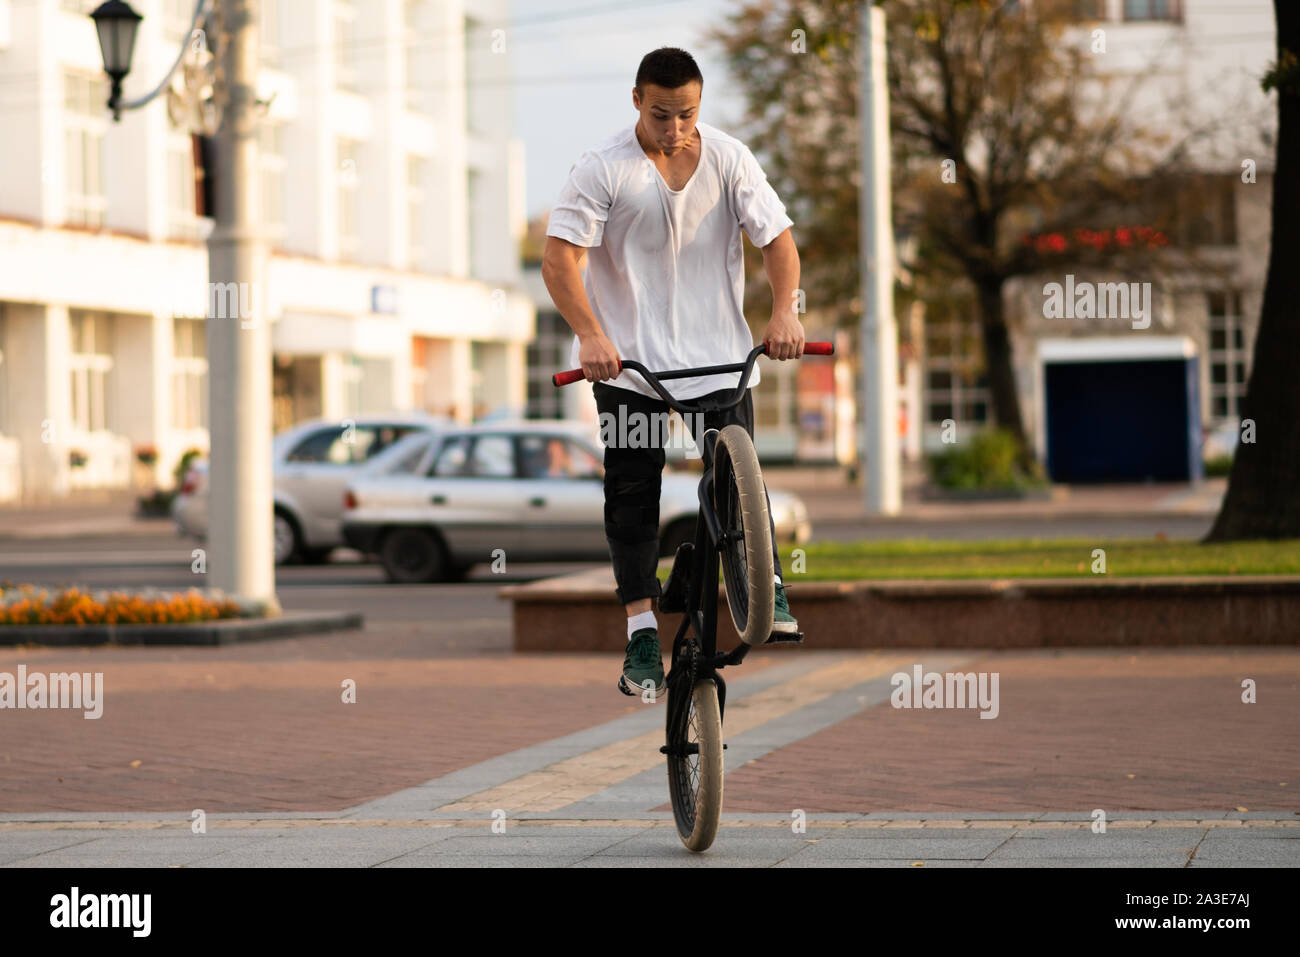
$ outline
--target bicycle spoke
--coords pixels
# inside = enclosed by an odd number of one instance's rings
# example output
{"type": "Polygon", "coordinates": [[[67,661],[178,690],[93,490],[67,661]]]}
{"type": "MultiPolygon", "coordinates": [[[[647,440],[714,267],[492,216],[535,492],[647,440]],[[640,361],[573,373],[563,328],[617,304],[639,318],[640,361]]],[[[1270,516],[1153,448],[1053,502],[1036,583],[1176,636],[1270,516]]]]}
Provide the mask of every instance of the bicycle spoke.
{"type": "Polygon", "coordinates": [[[689,732],[687,738],[688,742],[697,745],[696,753],[688,759],[690,770],[692,807],[694,807],[699,791],[699,772],[700,774],[698,749],[699,737],[699,731],[693,700],[689,706],[688,721],[689,732]]]}

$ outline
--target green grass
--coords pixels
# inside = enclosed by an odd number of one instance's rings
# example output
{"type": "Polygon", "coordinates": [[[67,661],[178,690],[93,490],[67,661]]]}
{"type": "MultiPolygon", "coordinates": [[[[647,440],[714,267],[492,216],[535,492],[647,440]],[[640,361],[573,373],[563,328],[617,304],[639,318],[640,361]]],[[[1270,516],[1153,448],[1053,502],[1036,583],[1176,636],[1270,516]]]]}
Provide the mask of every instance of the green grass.
{"type": "MultiPolygon", "coordinates": [[[[1147,539],[1109,540],[1063,540],[909,541],[804,544],[803,574],[796,571],[791,546],[781,546],[780,557],[789,582],[878,579],[977,579],[984,578],[1095,577],[1093,550],[1105,549],[1106,577],[1300,574],[1300,540],[1244,542],[1204,545],[1191,541],[1164,541],[1147,539]]],[[[666,578],[671,562],[660,564],[661,578],[666,578]]]]}

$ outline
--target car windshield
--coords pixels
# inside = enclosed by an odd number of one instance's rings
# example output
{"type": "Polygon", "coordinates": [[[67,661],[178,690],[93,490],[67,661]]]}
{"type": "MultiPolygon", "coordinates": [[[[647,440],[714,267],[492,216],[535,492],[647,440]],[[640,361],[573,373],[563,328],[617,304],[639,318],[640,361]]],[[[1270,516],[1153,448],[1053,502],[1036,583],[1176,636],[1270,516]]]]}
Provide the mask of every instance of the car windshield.
{"type": "Polygon", "coordinates": [[[287,455],[287,461],[328,465],[351,465],[368,462],[415,428],[409,425],[381,423],[359,425],[350,422],[342,424],[323,426],[302,437],[287,455]]]}
{"type": "Polygon", "coordinates": [[[403,437],[375,456],[367,463],[365,471],[371,474],[412,474],[422,461],[435,437],[433,433],[417,432],[403,437]]]}

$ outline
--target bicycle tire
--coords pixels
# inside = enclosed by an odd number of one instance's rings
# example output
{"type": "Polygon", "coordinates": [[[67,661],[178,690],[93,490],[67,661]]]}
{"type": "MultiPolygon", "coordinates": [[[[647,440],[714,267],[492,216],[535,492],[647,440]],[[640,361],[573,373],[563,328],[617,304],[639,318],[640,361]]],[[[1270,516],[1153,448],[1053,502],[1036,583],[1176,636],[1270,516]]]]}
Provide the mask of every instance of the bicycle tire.
{"type": "MultiPolygon", "coordinates": [[[[668,772],[671,802],[679,835],[686,848],[697,853],[708,849],[715,839],[720,819],[723,791],[723,754],[721,717],[716,682],[706,679],[694,683],[689,701],[669,738],[669,747],[680,752],[668,755],[668,772]],[[693,747],[694,754],[682,753],[693,747]]],[[[671,715],[675,690],[670,688],[668,706],[671,715]]],[[[684,682],[679,684],[676,693],[684,686],[684,682]]]]}
{"type": "Polygon", "coordinates": [[[728,425],[718,434],[714,455],[714,491],[715,509],[720,526],[734,537],[722,550],[720,557],[724,585],[734,626],[743,641],[751,646],[765,643],[772,635],[775,589],[770,520],[759,461],[750,436],[741,425],[728,425]]]}

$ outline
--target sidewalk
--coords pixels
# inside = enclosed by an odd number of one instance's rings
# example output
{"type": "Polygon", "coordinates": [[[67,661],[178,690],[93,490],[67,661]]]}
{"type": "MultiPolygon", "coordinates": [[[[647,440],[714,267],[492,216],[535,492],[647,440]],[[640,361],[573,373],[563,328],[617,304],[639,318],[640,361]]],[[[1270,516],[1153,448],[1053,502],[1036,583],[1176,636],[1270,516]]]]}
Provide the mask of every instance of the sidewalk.
{"type": "MultiPolygon", "coordinates": [[[[87,721],[79,709],[6,709],[0,753],[0,815],[190,812],[338,812],[364,805],[376,816],[476,817],[494,808],[564,817],[634,817],[667,810],[663,757],[663,704],[624,697],[614,687],[622,655],[484,655],[460,658],[368,658],[364,638],[340,636],[296,640],[291,646],[153,651],[118,647],[92,650],[0,649],[0,672],[102,672],[102,718],[87,721]],[[355,681],[356,703],[344,703],[339,689],[355,681]]],[[[976,650],[835,652],[801,648],[778,654],[756,652],[738,669],[728,669],[726,808],[731,812],[851,814],[975,810],[1023,815],[1059,810],[1231,812],[1238,807],[1288,818],[1300,805],[1300,743],[1293,718],[1300,707],[1300,648],[987,652],[976,650]],[[999,674],[995,720],[979,717],[991,708],[892,708],[892,676],[918,666],[928,671],[999,674]],[[1240,701],[1245,676],[1259,685],[1258,704],[1240,701]]]]}
{"type": "Polygon", "coordinates": [[[0,539],[41,539],[74,538],[85,536],[177,535],[176,526],[170,516],[141,518],[136,515],[137,492],[118,490],[85,490],[62,501],[31,504],[8,503],[0,505],[0,539]]]}
{"type": "Polygon", "coordinates": [[[0,824],[0,867],[638,867],[962,867],[966,868],[1041,867],[1153,868],[1294,867],[1300,862],[1300,823],[1288,820],[1199,819],[1159,814],[1109,820],[1105,832],[1092,832],[1091,823],[1058,815],[1025,820],[973,813],[896,820],[885,816],[846,818],[809,817],[803,830],[775,816],[744,820],[726,815],[711,849],[694,855],[680,844],[672,819],[588,820],[504,819],[496,830],[489,820],[223,818],[209,815],[204,833],[194,833],[189,817],[47,824],[0,824]]]}

